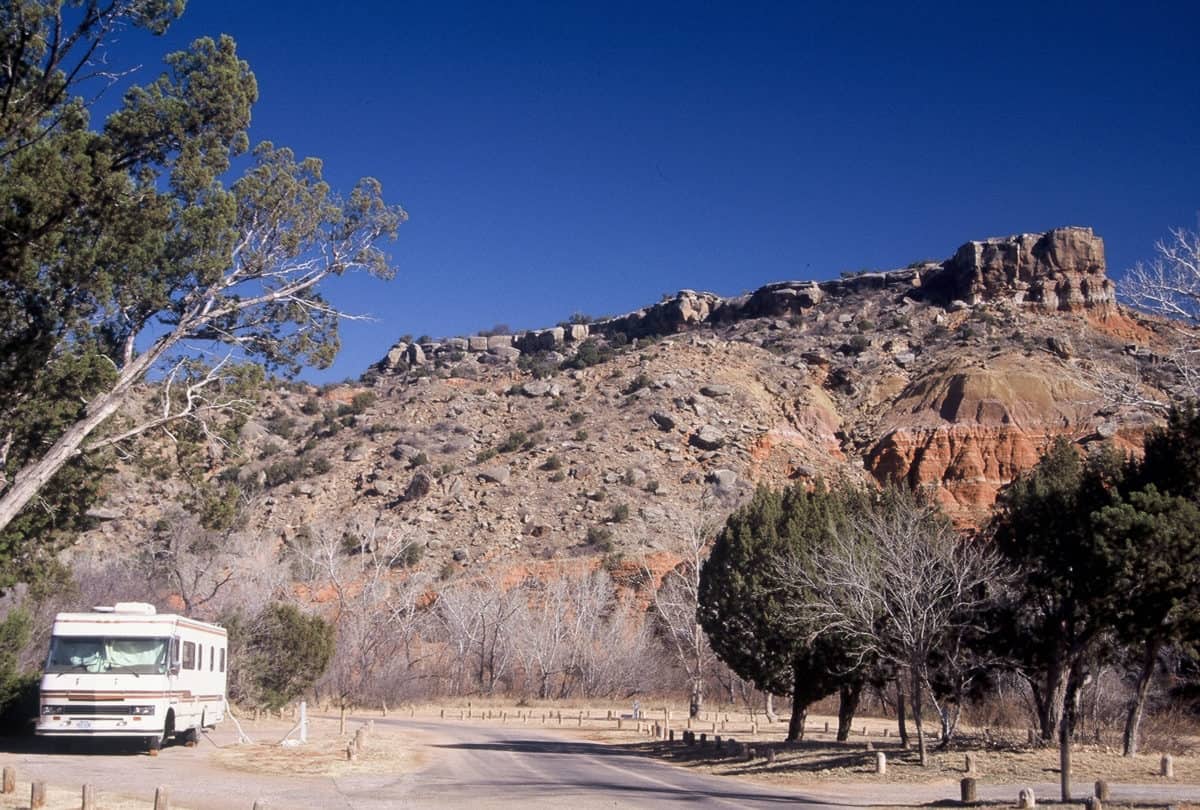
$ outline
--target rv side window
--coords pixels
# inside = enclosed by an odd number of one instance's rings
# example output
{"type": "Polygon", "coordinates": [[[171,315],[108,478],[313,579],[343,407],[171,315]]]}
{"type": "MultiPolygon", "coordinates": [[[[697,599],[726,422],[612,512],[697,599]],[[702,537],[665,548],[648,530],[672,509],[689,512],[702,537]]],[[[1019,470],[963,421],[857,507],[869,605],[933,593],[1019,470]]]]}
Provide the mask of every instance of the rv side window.
{"type": "Polygon", "coordinates": [[[226,652],[225,648],[220,649],[219,667],[219,671],[223,673],[226,667],[226,652]]]}
{"type": "Polygon", "coordinates": [[[204,667],[204,654],[203,645],[198,645],[198,654],[197,659],[196,669],[202,671],[204,667]]]}
{"type": "Polygon", "coordinates": [[[209,671],[213,671],[215,668],[214,664],[215,660],[215,647],[210,647],[209,660],[209,665],[208,667],[209,671]]]}
{"type": "Polygon", "coordinates": [[[183,669],[196,669],[196,646],[194,642],[186,641],[183,644],[183,656],[182,665],[183,669]]]}

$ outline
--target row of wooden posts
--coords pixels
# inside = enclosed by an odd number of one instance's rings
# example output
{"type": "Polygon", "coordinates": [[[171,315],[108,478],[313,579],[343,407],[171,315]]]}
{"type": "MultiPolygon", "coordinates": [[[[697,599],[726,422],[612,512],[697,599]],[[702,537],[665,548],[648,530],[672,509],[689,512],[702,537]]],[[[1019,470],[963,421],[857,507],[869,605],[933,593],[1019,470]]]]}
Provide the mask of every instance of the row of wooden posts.
{"type": "MultiPolygon", "coordinates": [[[[30,810],[39,810],[46,806],[46,783],[42,781],[32,781],[30,788],[30,810]]],[[[94,785],[84,784],[81,789],[80,810],[96,810],[98,806],[97,791],[94,785]]],[[[0,794],[14,794],[16,790],[16,770],[10,766],[5,766],[0,777],[0,794]]],[[[153,806],[154,810],[169,810],[170,806],[169,792],[167,786],[156,787],[153,806]]],[[[266,801],[259,799],[254,802],[252,810],[271,810],[266,801]]]]}

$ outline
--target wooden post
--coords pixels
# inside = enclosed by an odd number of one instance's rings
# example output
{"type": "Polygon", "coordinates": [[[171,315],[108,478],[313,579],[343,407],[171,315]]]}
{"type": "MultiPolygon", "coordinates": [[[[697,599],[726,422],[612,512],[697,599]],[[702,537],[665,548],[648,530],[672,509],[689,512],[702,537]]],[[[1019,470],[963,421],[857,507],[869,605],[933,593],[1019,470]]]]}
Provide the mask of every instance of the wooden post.
{"type": "Polygon", "coordinates": [[[443,707],[440,711],[439,716],[440,720],[445,718],[445,710],[443,707]]]}
{"type": "Polygon", "coordinates": [[[4,766],[2,774],[2,782],[0,782],[0,793],[7,794],[14,793],[16,780],[15,769],[11,766],[4,766]]]}
{"type": "Polygon", "coordinates": [[[886,756],[884,752],[876,752],[876,773],[880,775],[886,775],[887,765],[886,756]]]}
{"type": "Polygon", "coordinates": [[[356,751],[364,751],[366,748],[366,731],[365,727],[360,727],[356,732],[354,738],[354,744],[356,751]]]}
{"type": "Polygon", "coordinates": [[[675,742],[675,729],[668,729],[668,742],[675,742]]]}
{"type": "Polygon", "coordinates": [[[347,744],[346,753],[346,757],[347,761],[354,761],[356,758],[356,751],[355,746],[353,741],[351,741],[347,744]]]}
{"type": "Polygon", "coordinates": [[[1109,784],[1104,780],[1098,780],[1095,784],[1094,793],[1095,797],[1103,801],[1107,801],[1110,797],[1109,784]]]}
{"type": "Polygon", "coordinates": [[[153,810],[169,810],[169,794],[166,786],[157,786],[155,793],[153,810]]]}
{"type": "Polygon", "coordinates": [[[766,760],[768,764],[774,764],[776,756],[775,749],[773,748],[768,748],[766,751],[766,760]]]}
{"type": "Polygon", "coordinates": [[[1027,729],[1027,745],[1031,746],[1035,745],[1035,733],[1033,729],[1027,729]]]}
{"type": "Polygon", "coordinates": [[[38,810],[38,808],[44,808],[46,800],[45,793],[45,783],[40,781],[36,781],[31,784],[30,806],[32,810],[38,810]]]}
{"type": "Polygon", "coordinates": [[[617,719],[617,730],[622,730],[623,726],[623,720],[620,716],[617,719]]]}
{"type": "Polygon", "coordinates": [[[700,746],[703,747],[707,744],[707,733],[701,733],[700,738],[700,746]]]}
{"type": "Polygon", "coordinates": [[[1172,779],[1174,777],[1173,768],[1173,756],[1169,755],[1163,755],[1161,759],[1161,776],[1168,779],[1172,779]]]}
{"type": "Polygon", "coordinates": [[[382,717],[386,718],[388,714],[388,707],[385,699],[381,701],[381,709],[382,717]]]}
{"type": "Polygon", "coordinates": [[[1018,799],[1018,807],[1022,810],[1030,810],[1036,807],[1036,800],[1032,789],[1025,788],[1020,791],[1018,799]]]}
{"type": "Polygon", "coordinates": [[[95,786],[88,784],[83,784],[81,794],[81,810],[96,810],[96,795],[95,786]]]}
{"type": "Polygon", "coordinates": [[[1103,804],[1102,800],[1095,796],[1085,799],[1085,806],[1086,810],[1103,810],[1103,804]]]}
{"type": "Polygon", "coordinates": [[[824,733],[829,733],[829,722],[825,720],[824,727],[824,733]]]}
{"type": "Polygon", "coordinates": [[[965,756],[965,773],[973,776],[977,774],[976,767],[976,758],[974,753],[967,753],[965,756]]]}
{"type": "Polygon", "coordinates": [[[976,779],[969,777],[961,779],[960,785],[961,803],[974,803],[977,799],[977,792],[976,779]]]}
{"type": "Polygon", "coordinates": [[[867,727],[868,726],[864,725],[862,730],[862,734],[864,737],[868,736],[868,732],[867,727]]]}

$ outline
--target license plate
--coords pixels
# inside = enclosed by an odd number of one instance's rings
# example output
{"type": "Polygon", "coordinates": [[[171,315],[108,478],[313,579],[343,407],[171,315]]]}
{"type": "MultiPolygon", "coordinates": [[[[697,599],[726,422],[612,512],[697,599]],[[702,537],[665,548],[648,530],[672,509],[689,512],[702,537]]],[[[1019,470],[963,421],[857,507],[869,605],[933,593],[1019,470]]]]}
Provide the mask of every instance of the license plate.
{"type": "Polygon", "coordinates": [[[92,722],[89,720],[77,720],[74,725],[78,728],[85,729],[90,729],[92,726],[92,722]]]}

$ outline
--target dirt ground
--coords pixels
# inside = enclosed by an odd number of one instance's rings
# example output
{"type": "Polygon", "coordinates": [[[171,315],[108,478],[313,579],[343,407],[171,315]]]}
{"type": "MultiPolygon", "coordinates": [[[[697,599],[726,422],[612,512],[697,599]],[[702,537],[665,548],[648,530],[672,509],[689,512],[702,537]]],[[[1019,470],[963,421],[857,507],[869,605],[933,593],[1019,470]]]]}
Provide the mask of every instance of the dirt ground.
{"type": "MultiPolygon", "coordinates": [[[[263,775],[313,777],[341,777],[349,775],[411,772],[423,766],[426,754],[420,736],[372,725],[369,718],[348,720],[345,732],[341,734],[337,718],[310,717],[307,744],[302,747],[280,744],[296,724],[289,716],[284,718],[239,719],[250,743],[239,741],[236,726],[228,719],[215,731],[204,736],[196,748],[187,752],[192,758],[190,768],[243,773],[248,783],[263,775]],[[347,758],[347,747],[360,727],[368,727],[366,743],[351,762],[347,758]]],[[[78,810],[81,804],[82,784],[72,784],[69,773],[46,784],[47,810],[78,810]]],[[[97,806],[106,810],[152,810],[154,797],[152,790],[140,795],[132,795],[110,788],[100,787],[97,792],[97,806]]],[[[29,810],[31,785],[18,768],[16,791],[11,794],[0,794],[0,810],[29,810]]],[[[171,808],[188,808],[188,802],[172,795],[171,808]]],[[[164,762],[177,752],[172,745],[157,759],[164,762]]],[[[103,756],[103,746],[91,745],[83,750],[103,756]]],[[[253,796],[253,790],[247,785],[247,796],[253,796]]]]}
{"type": "MultiPolygon", "coordinates": [[[[803,743],[785,744],[786,722],[769,723],[763,715],[724,711],[703,714],[690,728],[708,737],[709,745],[687,747],[677,740],[688,726],[685,709],[656,703],[641,706],[642,720],[633,718],[631,704],[514,705],[510,703],[474,701],[470,703],[398,707],[389,716],[437,722],[520,727],[614,745],[704,773],[749,780],[778,787],[824,789],[839,786],[871,791],[884,785],[940,784],[953,794],[965,772],[965,753],[974,754],[978,784],[1015,785],[1058,781],[1058,750],[1028,746],[1014,733],[1006,736],[994,731],[964,733],[951,751],[930,751],[928,767],[920,767],[915,751],[900,748],[893,721],[869,718],[856,720],[849,742],[835,741],[836,717],[809,716],[803,743]],[[717,753],[711,741],[717,736],[746,743],[756,750],[753,760],[717,753]],[[652,737],[654,722],[674,730],[677,741],[672,743],[652,737]],[[882,751],[887,757],[886,775],[875,773],[876,753],[882,751]],[[774,762],[767,763],[767,750],[774,752],[774,762]]],[[[253,743],[240,743],[233,723],[227,720],[216,733],[204,736],[194,753],[203,757],[206,769],[244,774],[248,780],[263,775],[336,778],[356,774],[405,774],[425,766],[429,753],[420,736],[371,723],[384,715],[379,711],[354,714],[341,731],[337,717],[312,710],[308,744],[301,747],[280,744],[295,724],[290,716],[239,720],[253,743]],[[345,749],[359,728],[366,728],[367,746],[350,761],[345,749]]],[[[1074,781],[1078,795],[1089,795],[1094,780],[1145,785],[1200,784],[1200,755],[1175,755],[1173,781],[1160,776],[1160,755],[1152,752],[1129,759],[1104,746],[1080,744],[1073,749],[1074,781]]],[[[49,810],[80,807],[80,786],[66,778],[54,780],[47,792],[49,810]]],[[[99,798],[99,806],[113,810],[141,810],[152,807],[153,795],[129,796],[107,789],[99,798]]],[[[17,793],[0,796],[0,810],[29,808],[29,784],[18,771],[17,793]]],[[[172,807],[187,807],[186,803],[173,800],[172,807]]]]}

